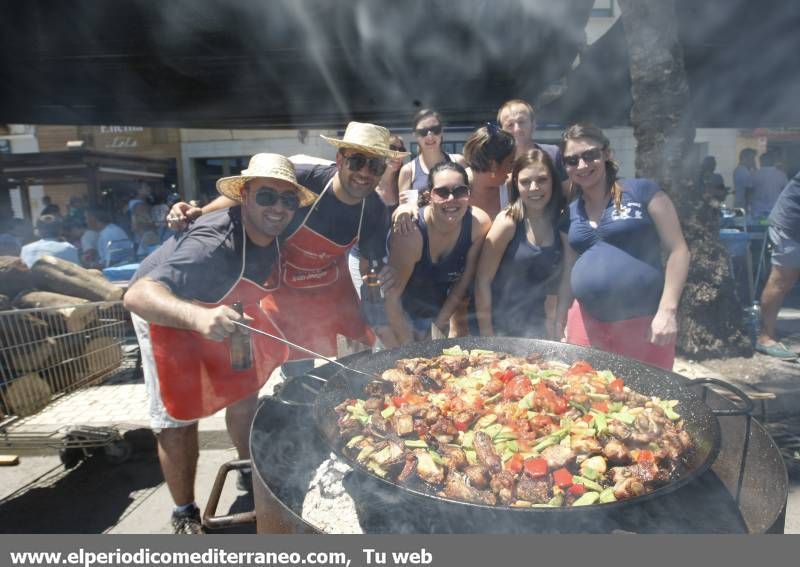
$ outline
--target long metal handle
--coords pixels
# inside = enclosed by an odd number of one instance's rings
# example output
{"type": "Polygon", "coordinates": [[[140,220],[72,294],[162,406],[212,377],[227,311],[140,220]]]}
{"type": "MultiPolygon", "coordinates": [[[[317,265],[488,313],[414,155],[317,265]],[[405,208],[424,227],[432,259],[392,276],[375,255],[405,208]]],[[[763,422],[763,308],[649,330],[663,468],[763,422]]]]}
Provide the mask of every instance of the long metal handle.
{"type": "Polygon", "coordinates": [[[349,367],[341,363],[336,360],[294,343],[283,338],[261,330],[252,327],[238,321],[233,321],[233,323],[249,331],[278,341],[291,347],[338,366],[345,370],[363,375],[373,379],[381,380],[381,377],[349,367]]]}
{"type": "Polygon", "coordinates": [[[733,393],[738,399],[739,405],[733,409],[718,409],[710,408],[712,413],[716,416],[728,416],[751,415],[755,406],[753,400],[745,393],[740,389],[733,385],[727,382],[713,378],[698,378],[690,381],[687,385],[691,386],[705,384],[712,384],[733,393]]]}

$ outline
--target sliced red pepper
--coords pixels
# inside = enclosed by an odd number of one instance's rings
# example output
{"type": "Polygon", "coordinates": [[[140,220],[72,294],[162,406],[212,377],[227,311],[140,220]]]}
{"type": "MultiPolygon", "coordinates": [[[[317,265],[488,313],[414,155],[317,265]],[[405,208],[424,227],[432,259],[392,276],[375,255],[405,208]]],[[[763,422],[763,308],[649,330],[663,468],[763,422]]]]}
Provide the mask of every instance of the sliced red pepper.
{"type": "Polygon", "coordinates": [[[574,484],[568,489],[568,493],[573,495],[576,496],[581,496],[586,492],[586,488],[584,485],[580,484],[574,484]]]}
{"type": "Polygon", "coordinates": [[[505,469],[515,473],[519,473],[523,470],[524,460],[520,453],[515,453],[505,464],[505,469]]]}
{"type": "Polygon", "coordinates": [[[562,397],[556,396],[552,403],[552,410],[554,414],[560,415],[566,412],[568,408],[568,404],[566,399],[562,397]]]}
{"type": "Polygon", "coordinates": [[[567,488],[573,484],[573,477],[569,470],[565,468],[561,468],[553,472],[553,480],[555,484],[562,488],[567,488]]]}
{"type": "Polygon", "coordinates": [[[636,460],[638,463],[649,462],[653,462],[655,458],[653,452],[648,449],[640,449],[636,456],[636,460]]]}
{"type": "Polygon", "coordinates": [[[549,416],[545,415],[537,414],[529,421],[534,429],[541,429],[548,426],[553,424],[553,419],[549,416]]]}
{"type": "Polygon", "coordinates": [[[401,396],[392,397],[392,401],[395,406],[399,407],[405,404],[424,404],[428,399],[424,396],[419,395],[412,392],[409,392],[401,396]]]}
{"type": "Polygon", "coordinates": [[[577,361],[567,370],[565,374],[566,376],[579,375],[590,373],[595,371],[593,367],[588,362],[584,361],[577,361]]]}
{"type": "Polygon", "coordinates": [[[533,390],[530,379],[524,375],[517,375],[509,381],[506,384],[503,391],[503,398],[506,399],[518,400],[522,398],[527,394],[533,390]]]}
{"type": "Polygon", "coordinates": [[[527,474],[534,478],[545,476],[548,470],[547,460],[543,458],[530,458],[524,461],[524,469],[527,474]]]}
{"type": "Polygon", "coordinates": [[[593,401],[591,404],[591,408],[603,413],[608,413],[609,410],[607,402],[602,400],[600,401],[593,401]]]}
{"type": "Polygon", "coordinates": [[[472,413],[468,412],[462,412],[455,415],[453,419],[454,427],[459,431],[466,431],[472,423],[474,417],[472,413]]]}
{"type": "Polygon", "coordinates": [[[581,419],[587,423],[589,423],[594,420],[594,416],[591,414],[586,414],[582,416],[581,419]]]}
{"type": "Polygon", "coordinates": [[[609,391],[620,393],[623,391],[624,385],[624,380],[617,378],[609,383],[607,387],[609,391]]]}

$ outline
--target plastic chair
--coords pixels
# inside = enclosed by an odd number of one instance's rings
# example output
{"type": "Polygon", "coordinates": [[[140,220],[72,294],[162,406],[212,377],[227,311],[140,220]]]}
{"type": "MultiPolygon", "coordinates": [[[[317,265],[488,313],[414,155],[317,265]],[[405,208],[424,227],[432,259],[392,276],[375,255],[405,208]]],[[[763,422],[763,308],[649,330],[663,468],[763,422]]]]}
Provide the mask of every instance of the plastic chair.
{"type": "Polygon", "coordinates": [[[128,238],[124,239],[112,240],[108,242],[106,256],[105,267],[115,266],[117,265],[131,263],[136,261],[136,257],[132,242],[128,238]]]}

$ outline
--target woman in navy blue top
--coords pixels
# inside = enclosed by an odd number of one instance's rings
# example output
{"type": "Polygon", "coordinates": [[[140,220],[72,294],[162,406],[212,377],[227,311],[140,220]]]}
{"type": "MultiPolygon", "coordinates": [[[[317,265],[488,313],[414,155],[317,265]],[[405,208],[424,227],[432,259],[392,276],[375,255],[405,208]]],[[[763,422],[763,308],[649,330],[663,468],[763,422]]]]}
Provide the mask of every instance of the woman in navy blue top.
{"type": "Polygon", "coordinates": [[[514,336],[555,339],[555,300],[561,268],[562,249],[557,227],[557,221],[565,202],[551,157],[542,149],[533,149],[525,152],[514,161],[509,189],[509,206],[496,217],[484,243],[477,269],[475,288],[476,313],[481,336],[514,336]],[[548,296],[552,296],[550,313],[546,313],[545,304],[548,296]]]}
{"type": "Polygon", "coordinates": [[[674,206],[669,198],[654,181],[647,179],[617,179],[617,165],[612,161],[609,142],[600,129],[590,125],[578,124],[568,128],[563,134],[565,168],[578,197],[570,204],[567,217],[561,227],[565,256],[563,276],[559,292],[557,321],[566,325],[567,342],[595,347],[670,369],[674,360],[678,304],[687,276],[690,257],[674,206]],[[662,249],[667,255],[666,270],[662,266],[662,249]]]}
{"type": "Polygon", "coordinates": [[[432,325],[444,334],[451,316],[460,307],[474,276],[480,250],[491,223],[485,212],[469,205],[470,192],[464,167],[452,162],[442,162],[432,168],[429,177],[429,190],[422,196],[429,196],[430,203],[420,209],[417,220],[418,230],[391,234],[389,242],[389,265],[395,269],[395,284],[386,292],[385,307],[390,325],[401,345],[431,336],[432,325]]]}

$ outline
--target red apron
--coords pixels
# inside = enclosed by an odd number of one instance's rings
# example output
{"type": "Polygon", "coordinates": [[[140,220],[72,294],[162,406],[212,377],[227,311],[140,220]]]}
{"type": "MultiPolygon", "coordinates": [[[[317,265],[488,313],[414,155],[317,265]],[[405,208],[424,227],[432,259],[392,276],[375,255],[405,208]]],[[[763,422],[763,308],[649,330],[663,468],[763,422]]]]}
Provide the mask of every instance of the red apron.
{"type": "MultiPolygon", "coordinates": [[[[300,227],[283,242],[282,253],[281,286],[273,295],[278,309],[274,314],[274,319],[283,332],[286,339],[327,356],[337,356],[337,334],[372,345],[374,341],[374,334],[361,318],[357,296],[350,277],[347,262],[348,251],[359,239],[365,204],[362,202],[358,233],[350,243],[342,246],[309,228],[306,223],[325,193],[332,185],[331,179],[307,214],[300,227]]],[[[309,358],[309,354],[291,349],[289,359],[309,358]]]]}
{"type": "MultiPolygon", "coordinates": [[[[193,331],[150,324],[151,342],[158,375],[161,397],[168,414],[176,420],[195,420],[212,414],[259,391],[275,368],[287,360],[288,348],[280,342],[251,333],[253,364],[251,368],[237,371],[230,367],[229,339],[214,342],[193,331]]],[[[283,335],[269,314],[276,309],[270,292],[278,278],[272,278],[263,287],[239,274],[239,279],[218,303],[193,302],[208,308],[242,302],[245,314],[253,318],[252,326],[278,336],[283,335]]],[[[243,250],[242,266],[245,266],[243,250]]]]}

